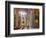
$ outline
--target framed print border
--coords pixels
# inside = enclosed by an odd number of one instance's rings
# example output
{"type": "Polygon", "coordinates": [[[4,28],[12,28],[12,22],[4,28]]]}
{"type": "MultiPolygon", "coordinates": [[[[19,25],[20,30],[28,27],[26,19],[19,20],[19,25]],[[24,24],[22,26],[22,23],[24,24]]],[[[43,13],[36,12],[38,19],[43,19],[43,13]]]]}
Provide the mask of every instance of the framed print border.
{"type": "Polygon", "coordinates": [[[45,4],[43,3],[39,3],[27,2],[23,2],[11,1],[5,1],[5,37],[12,37],[19,36],[23,36],[36,35],[44,35],[45,33],[45,27],[44,22],[45,24],[44,20],[45,22],[45,4]],[[10,34],[10,6],[11,4],[15,4],[26,5],[33,5],[42,6],[43,9],[42,10],[43,17],[42,15],[43,18],[41,19],[43,20],[42,25],[42,32],[34,33],[27,33],[15,34],[10,34]]]}

